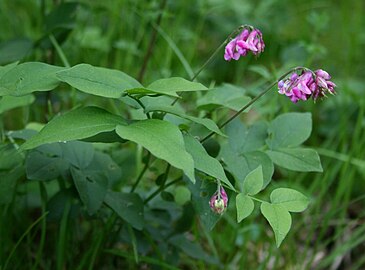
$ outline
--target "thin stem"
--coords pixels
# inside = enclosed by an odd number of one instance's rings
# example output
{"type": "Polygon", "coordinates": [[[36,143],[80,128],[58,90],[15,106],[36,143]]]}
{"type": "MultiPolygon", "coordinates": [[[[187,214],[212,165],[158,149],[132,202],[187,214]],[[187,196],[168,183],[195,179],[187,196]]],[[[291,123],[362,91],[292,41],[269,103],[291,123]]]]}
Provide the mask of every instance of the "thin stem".
{"type": "MultiPolygon", "coordinates": [[[[36,258],[36,260],[33,266],[32,265],[32,270],[37,268],[40,262],[43,252],[46,237],[46,233],[47,225],[46,219],[42,219],[41,226],[41,233],[40,242],[37,253],[36,258]]],[[[46,189],[43,182],[40,181],[39,184],[40,191],[41,197],[41,205],[42,215],[45,215],[46,211],[47,193],[46,189]]]]}
{"type": "MultiPolygon", "coordinates": [[[[140,71],[138,75],[138,81],[140,81],[142,83],[145,73],[148,63],[152,55],[154,47],[156,42],[157,34],[157,28],[154,28],[154,30],[151,36],[146,54],[145,55],[140,71]]],[[[156,21],[156,25],[158,26],[162,23],[161,22],[165,7],[166,7],[167,0],[162,0],[160,7],[160,13],[156,21]]]]}
{"type": "Polygon", "coordinates": [[[180,177],[166,184],[165,183],[166,180],[171,166],[169,163],[168,165],[165,172],[165,177],[164,181],[160,187],[148,197],[144,200],[144,204],[146,204],[157,195],[168,187],[182,180],[182,178],[180,177]]]}
{"type": "Polygon", "coordinates": [[[65,268],[66,261],[65,256],[66,258],[67,242],[67,234],[69,218],[69,215],[72,205],[71,199],[68,199],[66,202],[64,207],[60,225],[59,228],[59,234],[56,255],[57,253],[56,268],[58,270],[60,270],[65,268]]]}
{"type": "Polygon", "coordinates": [[[221,183],[220,179],[217,178],[217,190],[218,198],[221,198],[221,183]]]}
{"type": "Polygon", "coordinates": [[[113,227],[118,217],[116,213],[117,212],[113,212],[107,220],[106,225],[105,223],[104,229],[98,236],[98,237],[93,245],[93,248],[91,256],[89,261],[90,263],[88,269],[90,270],[95,269],[94,265],[99,253],[101,249],[101,247],[105,239],[106,235],[108,235],[113,227]]]}
{"type": "MultiPolygon", "coordinates": [[[[220,44],[220,45],[206,61],[194,75],[194,76],[189,80],[194,81],[198,76],[206,67],[215,57],[218,53],[232,38],[234,36],[241,32],[244,27],[246,27],[246,25],[242,25],[236,29],[225,39],[223,43],[220,44]]],[[[176,98],[171,104],[172,107],[179,99],[180,98],[176,98]]]]}
{"type": "MultiPolygon", "coordinates": [[[[51,35],[50,33],[49,38],[52,44],[56,50],[63,64],[66,68],[70,68],[71,67],[69,62],[61,47],[56,39],[52,33],[51,35]]],[[[74,107],[76,103],[76,89],[73,87],[71,87],[71,103],[72,107],[74,107]]],[[[53,111],[51,109],[52,107],[52,103],[48,103],[48,109],[49,113],[53,111]]],[[[51,95],[52,92],[50,90],[49,95],[51,95]]],[[[50,96],[48,98],[49,102],[50,100],[50,96]]]]}
{"type": "MultiPolygon", "coordinates": [[[[303,67],[295,67],[297,68],[292,68],[292,69],[285,73],[277,80],[272,83],[263,91],[255,97],[238,111],[228,119],[226,121],[219,125],[219,128],[223,128],[225,126],[238,116],[265,94],[270,91],[272,87],[276,85],[278,82],[279,81],[286,77],[289,74],[298,70],[308,70],[307,68],[303,67]]],[[[215,132],[212,132],[210,133],[200,141],[201,143],[205,141],[215,134],[215,132]]]]}
{"type": "Polygon", "coordinates": [[[246,195],[253,200],[263,203],[265,203],[265,201],[259,199],[251,196],[250,195],[246,195]]]}
{"type": "Polygon", "coordinates": [[[205,68],[215,57],[222,48],[229,42],[230,38],[228,37],[213,53],[200,68],[194,75],[191,79],[191,81],[194,81],[198,76],[205,68]]]}
{"type": "Polygon", "coordinates": [[[163,187],[165,188],[160,188],[153,193],[146,199],[144,200],[144,204],[146,204],[155,197],[161,192],[165,189],[172,185],[173,185],[181,181],[183,179],[180,177],[168,183],[163,187]]]}
{"type": "MultiPolygon", "coordinates": [[[[135,97],[131,95],[129,95],[127,96],[133,99],[141,106],[144,111],[145,111],[146,107],[145,109],[145,106],[140,99],[135,97]]],[[[151,117],[149,113],[145,113],[148,119],[151,119],[151,117]]]]}
{"type": "Polygon", "coordinates": [[[52,44],[56,50],[64,66],[68,68],[70,67],[70,65],[62,49],[53,35],[54,34],[50,34],[49,37],[50,40],[52,44]]]}
{"type": "Polygon", "coordinates": [[[213,53],[208,59],[202,66],[195,74],[191,79],[191,81],[194,81],[201,72],[214,58],[220,50],[222,48],[232,39],[232,37],[236,35],[241,32],[243,28],[248,27],[247,25],[241,25],[241,26],[234,30],[224,41],[213,53]]]}
{"type": "Polygon", "coordinates": [[[49,212],[45,212],[35,221],[31,224],[19,239],[11,251],[9,255],[4,264],[3,270],[6,270],[9,262],[12,257],[14,254],[16,250],[22,241],[30,232],[36,225],[44,219],[49,212]]]}
{"type": "Polygon", "coordinates": [[[140,173],[135,183],[131,189],[130,193],[134,192],[134,191],[137,187],[139,185],[140,181],[142,178],[144,174],[147,170],[149,166],[150,156],[151,158],[151,154],[152,153],[148,152],[147,157],[147,159],[145,163],[144,167],[140,173]]]}
{"type": "MultiPolygon", "coordinates": [[[[229,123],[244,111],[255,102],[269,91],[277,82],[273,82],[272,84],[262,92],[254,98],[228,119],[226,121],[219,125],[219,128],[222,128],[229,123]]],[[[203,138],[200,142],[204,142],[205,141],[215,134],[215,132],[212,132],[207,135],[207,136],[203,138]]]]}

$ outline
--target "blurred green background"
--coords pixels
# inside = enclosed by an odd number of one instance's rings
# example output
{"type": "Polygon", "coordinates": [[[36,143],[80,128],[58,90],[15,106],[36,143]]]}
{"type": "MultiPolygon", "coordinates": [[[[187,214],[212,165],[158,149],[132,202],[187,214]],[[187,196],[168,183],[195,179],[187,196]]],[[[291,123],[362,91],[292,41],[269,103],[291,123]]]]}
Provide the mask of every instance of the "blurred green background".
{"type": "MultiPolygon", "coordinates": [[[[244,88],[253,95],[259,92],[265,84],[274,80],[290,68],[296,66],[305,66],[314,70],[320,68],[329,72],[337,86],[338,95],[314,104],[310,102],[295,104],[275,93],[275,89],[265,96],[245,119],[249,122],[258,119],[272,119],[280,113],[291,111],[310,111],[313,115],[313,132],[307,144],[319,151],[322,162],[324,173],[294,173],[281,170],[274,175],[273,186],[287,185],[297,188],[312,198],[309,209],[302,214],[294,216],[293,229],[280,249],[276,249],[274,242],[263,230],[267,225],[263,218],[256,216],[238,224],[227,214],[208,237],[198,225],[193,233],[203,244],[209,254],[218,255],[227,269],[365,269],[365,210],[365,117],[365,53],[365,2],[361,0],[326,0],[290,1],[268,0],[256,1],[226,0],[145,1],[139,0],[70,1],[30,0],[0,0],[0,66],[15,61],[39,61],[62,66],[66,64],[47,37],[53,32],[71,66],[82,62],[120,70],[147,83],[160,78],[174,76],[190,77],[205,61],[233,30],[241,24],[252,24],[263,32],[266,47],[264,53],[257,58],[250,56],[238,61],[226,62],[223,58],[223,50],[211,64],[203,71],[198,80],[208,86],[231,83],[244,88]],[[153,32],[157,33],[151,57],[143,77],[140,72],[153,32]]],[[[3,115],[3,124],[6,130],[21,129],[30,121],[46,122],[49,118],[43,108],[47,99],[51,99],[56,112],[65,111],[74,106],[66,94],[40,93],[32,107],[12,110],[3,115]]],[[[19,207],[12,217],[12,224],[5,220],[9,217],[2,215],[2,230],[11,234],[15,242],[29,225],[34,215],[27,207],[19,207]]],[[[204,260],[192,257],[186,253],[180,265],[183,269],[210,269],[204,260]]],[[[77,104],[101,103],[104,107],[113,105],[77,93],[77,104]]],[[[22,254],[16,254],[26,270],[28,257],[34,248],[30,244],[22,254]]],[[[69,255],[69,260],[78,260],[69,255]]],[[[105,266],[99,269],[112,269],[105,266]]]]}

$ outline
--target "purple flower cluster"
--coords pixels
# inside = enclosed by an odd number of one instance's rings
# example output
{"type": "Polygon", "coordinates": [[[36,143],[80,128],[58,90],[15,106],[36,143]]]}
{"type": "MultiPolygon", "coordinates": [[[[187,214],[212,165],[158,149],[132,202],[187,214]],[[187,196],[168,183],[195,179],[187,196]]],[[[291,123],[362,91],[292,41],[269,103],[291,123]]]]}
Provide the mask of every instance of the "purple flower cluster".
{"type": "Polygon", "coordinates": [[[317,100],[318,98],[325,97],[326,93],[335,94],[335,90],[333,89],[337,86],[331,80],[330,82],[331,76],[327,72],[321,69],[317,70],[313,72],[307,69],[303,69],[299,74],[295,72],[288,78],[284,80],[280,80],[278,83],[279,93],[288,96],[292,102],[296,103],[300,100],[308,100],[311,96],[313,100],[317,100]]]}
{"type": "Polygon", "coordinates": [[[222,214],[224,212],[227,207],[228,201],[228,197],[223,187],[220,187],[220,190],[215,192],[211,198],[209,202],[210,207],[212,211],[218,214],[222,214]]]}
{"type": "Polygon", "coordinates": [[[237,60],[242,56],[246,56],[246,54],[250,51],[255,55],[257,55],[264,51],[265,45],[260,30],[250,27],[245,27],[241,33],[232,40],[226,45],[225,50],[224,59],[228,61],[232,59],[237,60]]]}

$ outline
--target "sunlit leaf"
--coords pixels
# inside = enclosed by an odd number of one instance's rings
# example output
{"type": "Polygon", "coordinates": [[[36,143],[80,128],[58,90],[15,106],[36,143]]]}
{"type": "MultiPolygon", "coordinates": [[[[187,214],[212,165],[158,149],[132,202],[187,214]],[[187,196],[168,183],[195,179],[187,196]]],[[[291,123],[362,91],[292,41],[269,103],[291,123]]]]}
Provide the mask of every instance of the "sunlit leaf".
{"type": "Polygon", "coordinates": [[[116,131],[121,138],[135,142],[144,147],[157,157],[166,161],[175,167],[183,170],[185,174],[189,177],[191,181],[195,181],[194,172],[194,162],[192,157],[185,149],[183,137],[178,127],[166,121],[155,119],[149,119],[147,120],[138,121],[127,126],[121,125],[117,126],[116,131]]]}
{"type": "Polygon", "coordinates": [[[64,71],[57,72],[57,76],[61,81],[65,82],[79,90],[86,93],[110,98],[119,98],[124,95],[126,90],[134,88],[143,87],[140,83],[133,78],[126,74],[120,71],[99,67],[95,67],[88,64],[80,64],[71,68],[63,70],[64,71]]]}
{"type": "Polygon", "coordinates": [[[271,151],[270,150],[266,152],[274,163],[279,166],[290,170],[297,171],[308,172],[312,171],[317,172],[321,172],[323,171],[318,153],[314,149],[298,148],[283,148],[271,151]]]}
{"type": "Polygon", "coordinates": [[[51,120],[39,133],[28,140],[20,147],[23,149],[30,149],[46,143],[58,142],[83,139],[88,138],[100,133],[114,130],[117,125],[125,125],[126,123],[124,119],[119,116],[110,113],[98,107],[85,107],[68,112],[51,120]]]}
{"type": "Polygon", "coordinates": [[[272,150],[274,150],[285,147],[290,147],[297,146],[307,140],[311,133],[312,127],[312,119],[310,113],[288,113],[280,115],[271,122],[268,129],[269,134],[269,138],[267,139],[267,143],[272,150]]]}
{"type": "Polygon", "coordinates": [[[252,199],[245,194],[243,193],[239,193],[236,197],[236,202],[237,218],[237,222],[241,222],[242,220],[246,218],[253,212],[254,208],[254,203],[252,199]]]}
{"type": "Polygon", "coordinates": [[[273,204],[277,204],[282,206],[290,212],[301,212],[305,210],[308,206],[309,202],[309,199],[304,195],[298,191],[292,189],[286,188],[278,188],[274,190],[273,190],[270,196],[271,201],[273,204]]]}

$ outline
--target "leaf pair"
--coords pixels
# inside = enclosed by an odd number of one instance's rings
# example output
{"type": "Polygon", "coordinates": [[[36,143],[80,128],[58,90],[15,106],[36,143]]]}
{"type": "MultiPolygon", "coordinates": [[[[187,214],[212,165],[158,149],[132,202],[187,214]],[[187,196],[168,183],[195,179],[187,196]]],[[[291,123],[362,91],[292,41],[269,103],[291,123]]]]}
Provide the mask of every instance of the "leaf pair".
{"type": "Polygon", "coordinates": [[[57,142],[75,140],[91,140],[100,134],[109,135],[114,134],[124,140],[129,140],[139,144],[145,148],[157,157],[166,161],[176,168],[182,169],[191,180],[195,182],[194,170],[195,168],[204,172],[211,176],[219,179],[231,188],[233,188],[226,176],[220,163],[215,159],[209,156],[202,145],[196,140],[190,136],[182,136],[179,128],[169,122],[156,119],[149,119],[135,122],[129,125],[120,116],[114,115],[100,108],[94,107],[85,107],[67,113],[52,120],[36,135],[24,143],[21,147],[24,150],[31,149],[43,144],[57,142]]]}
{"type": "Polygon", "coordinates": [[[193,82],[177,77],[158,80],[145,87],[141,85],[138,81],[121,71],[99,67],[95,67],[88,64],[80,64],[70,68],[59,67],[37,62],[30,62],[21,64],[14,63],[0,68],[0,96],[4,96],[8,95],[15,96],[21,96],[29,94],[36,91],[48,91],[57,87],[60,82],[64,82],[81,91],[90,94],[105,97],[118,99],[126,95],[137,95],[138,97],[148,95],[164,95],[178,97],[177,92],[190,91],[197,91],[208,90],[205,86],[199,83],[193,82]]]}
{"type": "MultiPolygon", "coordinates": [[[[279,247],[289,231],[291,227],[291,217],[289,212],[303,212],[307,207],[309,202],[308,198],[301,193],[295,190],[287,188],[280,188],[273,190],[270,196],[270,202],[262,202],[260,208],[262,213],[269,223],[274,232],[277,246],[279,247]]],[[[240,222],[251,214],[254,209],[254,201],[252,196],[260,192],[263,187],[263,175],[261,165],[247,175],[244,181],[242,190],[243,191],[236,196],[237,222],[240,222]]]]}
{"type": "Polygon", "coordinates": [[[277,247],[279,247],[289,231],[291,227],[291,216],[289,212],[300,212],[304,211],[307,207],[309,203],[308,198],[301,193],[295,190],[287,188],[279,188],[272,191],[270,197],[271,203],[265,202],[261,204],[261,211],[264,216],[267,220],[274,231],[277,247]]]}
{"type": "Polygon", "coordinates": [[[237,220],[237,222],[241,222],[242,220],[246,218],[253,212],[254,208],[254,202],[251,196],[256,194],[260,192],[263,187],[263,177],[262,166],[259,166],[254,170],[247,175],[243,183],[242,192],[237,195],[236,198],[237,220]]]}
{"type": "Polygon", "coordinates": [[[297,147],[310,137],[312,126],[311,113],[287,113],[279,116],[271,122],[268,129],[269,137],[266,141],[270,149],[266,152],[276,165],[290,170],[307,172],[312,171],[321,172],[323,171],[318,154],[315,150],[311,149],[297,147]]]}

